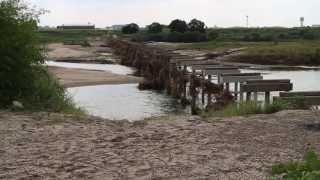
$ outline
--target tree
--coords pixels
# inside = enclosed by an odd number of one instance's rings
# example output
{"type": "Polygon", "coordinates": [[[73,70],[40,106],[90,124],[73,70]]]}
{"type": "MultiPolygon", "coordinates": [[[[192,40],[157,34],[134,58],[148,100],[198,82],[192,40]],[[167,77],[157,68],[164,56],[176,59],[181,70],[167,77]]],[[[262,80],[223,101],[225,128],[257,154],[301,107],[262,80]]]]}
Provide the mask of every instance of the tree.
{"type": "Polygon", "coordinates": [[[205,23],[199,20],[195,19],[193,19],[193,21],[192,19],[188,25],[190,31],[195,32],[205,33],[206,31],[205,23]]]}
{"type": "Polygon", "coordinates": [[[176,19],[177,20],[173,20],[168,27],[169,27],[170,31],[173,32],[178,32],[183,33],[187,31],[188,30],[188,26],[186,22],[182,20],[176,19]]]}
{"type": "Polygon", "coordinates": [[[33,10],[19,0],[2,0],[0,3],[0,61],[0,108],[5,108],[11,105],[13,101],[19,101],[27,108],[39,110],[43,109],[47,111],[61,111],[64,109],[73,107],[71,101],[67,97],[65,93],[65,89],[59,85],[57,81],[49,74],[46,68],[42,65],[44,62],[44,51],[38,43],[38,37],[36,33],[38,18],[42,12],[33,10]]]}
{"type": "Polygon", "coordinates": [[[162,32],[163,28],[163,26],[159,23],[155,22],[153,23],[148,26],[147,27],[147,31],[150,33],[158,33],[162,32]]]}
{"type": "Polygon", "coordinates": [[[129,24],[123,27],[122,29],[122,33],[127,34],[133,34],[139,32],[139,26],[137,24],[133,23],[132,23],[130,24],[129,24]]]}

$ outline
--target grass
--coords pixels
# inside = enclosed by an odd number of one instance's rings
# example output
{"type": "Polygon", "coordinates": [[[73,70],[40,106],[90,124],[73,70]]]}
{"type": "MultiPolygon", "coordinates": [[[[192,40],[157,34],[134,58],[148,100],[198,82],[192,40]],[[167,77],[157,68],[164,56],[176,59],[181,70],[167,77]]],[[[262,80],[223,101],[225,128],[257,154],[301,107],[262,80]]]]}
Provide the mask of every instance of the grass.
{"type": "Polygon", "coordinates": [[[72,99],[67,93],[65,88],[60,85],[57,79],[47,72],[47,68],[43,67],[34,67],[35,78],[29,84],[29,89],[15,99],[23,104],[24,108],[19,110],[38,111],[57,112],[62,113],[78,115],[84,115],[85,113],[81,108],[77,108],[72,99]]]}
{"type": "Polygon", "coordinates": [[[276,101],[272,103],[272,104],[264,106],[258,104],[254,102],[246,102],[238,104],[235,103],[228,106],[222,110],[220,111],[210,111],[205,113],[204,116],[207,117],[229,117],[242,116],[246,116],[256,114],[270,114],[275,113],[282,110],[288,109],[289,105],[289,104],[283,101],[276,101]]]}
{"type": "Polygon", "coordinates": [[[279,42],[248,42],[236,41],[232,42],[218,41],[214,41],[199,43],[194,43],[185,45],[181,45],[181,48],[190,49],[198,49],[216,51],[224,51],[233,48],[245,48],[240,55],[232,57],[231,61],[247,63],[269,65],[320,65],[320,41],[310,40],[293,40],[295,41],[279,42]]]}
{"type": "Polygon", "coordinates": [[[274,175],[275,176],[271,179],[278,180],[276,179],[293,180],[316,180],[320,179],[320,159],[318,155],[313,151],[309,151],[305,156],[303,161],[301,162],[291,162],[286,164],[282,164],[276,165],[272,167],[272,175],[274,175]]]}
{"type": "Polygon", "coordinates": [[[320,65],[320,41],[296,41],[292,42],[285,42],[266,44],[266,43],[253,46],[249,46],[247,50],[242,54],[233,59],[234,61],[251,63],[256,64],[261,64],[270,65],[274,64],[295,65],[320,65]]]}
{"type": "Polygon", "coordinates": [[[73,42],[85,42],[88,38],[101,37],[107,34],[109,32],[106,30],[57,30],[53,29],[55,30],[40,30],[36,32],[41,43],[54,43],[73,42]]]}

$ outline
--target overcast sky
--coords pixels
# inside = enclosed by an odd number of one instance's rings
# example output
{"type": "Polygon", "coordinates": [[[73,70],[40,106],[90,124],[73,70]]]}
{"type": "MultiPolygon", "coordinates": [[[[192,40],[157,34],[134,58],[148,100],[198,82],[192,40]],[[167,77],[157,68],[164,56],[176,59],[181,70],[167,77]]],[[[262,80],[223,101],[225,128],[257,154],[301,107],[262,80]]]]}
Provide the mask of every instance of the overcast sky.
{"type": "Polygon", "coordinates": [[[299,25],[299,19],[301,16],[305,17],[305,25],[320,24],[320,0],[26,0],[39,8],[43,8],[51,12],[41,17],[41,25],[47,25],[54,26],[62,24],[86,24],[89,22],[99,27],[104,27],[116,24],[125,24],[135,22],[142,26],[149,24],[155,21],[165,24],[169,24],[171,20],[178,18],[183,19],[188,21],[193,18],[201,19],[210,27],[217,25],[218,27],[246,26],[246,14],[249,18],[250,26],[286,26],[290,27],[299,25]]]}

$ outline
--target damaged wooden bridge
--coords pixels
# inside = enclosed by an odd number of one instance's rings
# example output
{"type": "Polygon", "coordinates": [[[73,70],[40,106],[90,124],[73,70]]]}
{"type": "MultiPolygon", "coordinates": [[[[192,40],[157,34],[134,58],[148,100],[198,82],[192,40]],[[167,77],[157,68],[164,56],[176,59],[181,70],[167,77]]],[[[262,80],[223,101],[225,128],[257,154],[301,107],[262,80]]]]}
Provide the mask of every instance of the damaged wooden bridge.
{"type": "MultiPolygon", "coordinates": [[[[193,57],[181,54],[173,50],[165,50],[160,48],[152,47],[143,44],[119,40],[112,40],[107,43],[121,59],[122,64],[137,68],[138,74],[145,77],[145,81],[138,86],[142,89],[149,89],[166,90],[167,93],[179,99],[184,104],[191,104],[192,113],[197,114],[199,108],[213,108],[218,109],[232,102],[255,101],[255,102],[262,101],[268,104],[272,101],[271,96],[274,92],[290,92],[293,88],[293,84],[290,79],[264,79],[262,73],[244,73],[241,69],[241,67],[221,64],[211,59],[204,57],[193,57]],[[264,94],[264,99],[261,99],[261,94],[264,94]]],[[[317,102],[316,98],[320,97],[319,93],[317,97],[312,96],[312,101],[317,102]]],[[[287,95],[284,99],[288,98],[287,95]]]]}

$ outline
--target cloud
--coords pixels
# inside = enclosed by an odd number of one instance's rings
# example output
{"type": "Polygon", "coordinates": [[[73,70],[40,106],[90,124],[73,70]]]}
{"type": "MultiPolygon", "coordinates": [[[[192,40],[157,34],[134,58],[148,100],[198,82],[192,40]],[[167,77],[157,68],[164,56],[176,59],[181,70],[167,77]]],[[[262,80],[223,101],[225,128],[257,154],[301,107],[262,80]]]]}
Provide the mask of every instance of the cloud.
{"type": "Polygon", "coordinates": [[[155,21],[162,23],[167,24],[173,19],[178,18],[188,20],[195,18],[205,21],[208,26],[212,26],[216,25],[225,27],[230,26],[244,26],[246,22],[245,16],[249,14],[251,26],[295,26],[299,24],[299,17],[303,15],[306,19],[306,23],[313,24],[320,24],[316,21],[320,19],[320,15],[316,7],[320,7],[320,1],[318,0],[225,0],[147,0],[108,0],[104,1],[98,0],[93,0],[89,1],[85,0],[54,0],[26,0],[40,7],[51,11],[51,13],[46,15],[41,18],[41,23],[47,25],[71,24],[92,22],[100,27],[104,27],[108,25],[135,22],[143,26],[151,23],[155,21]]]}

